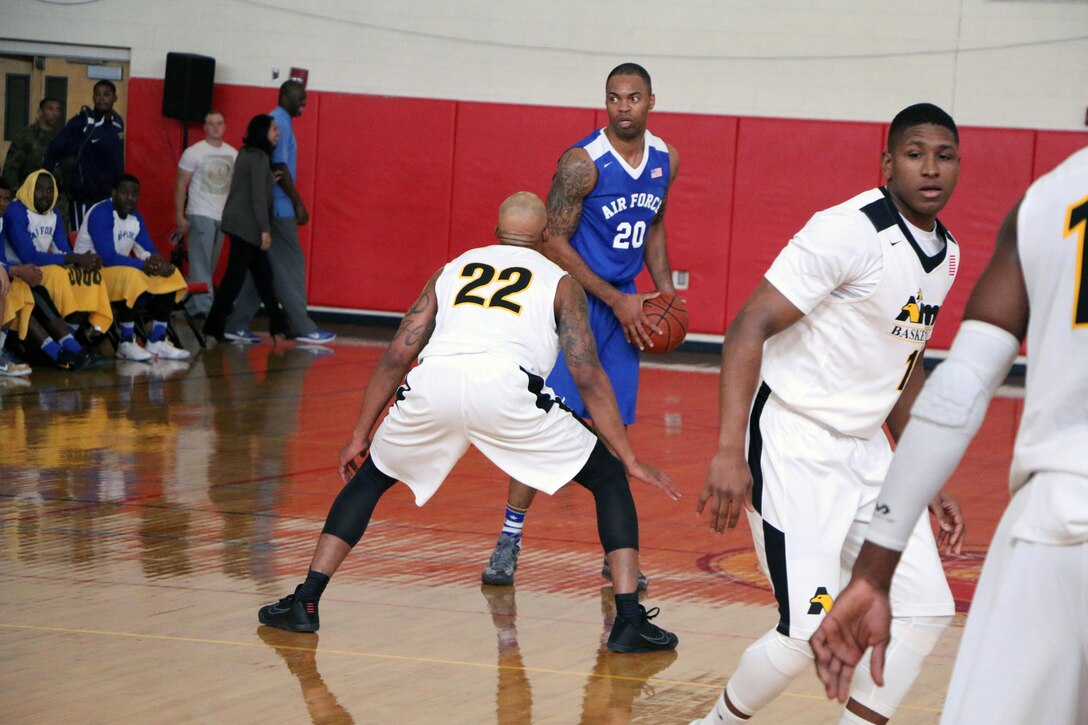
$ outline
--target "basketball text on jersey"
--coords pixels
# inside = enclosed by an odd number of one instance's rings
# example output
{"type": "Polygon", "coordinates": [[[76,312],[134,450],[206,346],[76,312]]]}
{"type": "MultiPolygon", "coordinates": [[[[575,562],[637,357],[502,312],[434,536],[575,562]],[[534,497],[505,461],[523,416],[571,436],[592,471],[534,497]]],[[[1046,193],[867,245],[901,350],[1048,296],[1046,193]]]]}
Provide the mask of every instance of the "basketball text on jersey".
{"type": "Polygon", "coordinates": [[[643,208],[648,209],[656,214],[660,207],[662,202],[661,197],[648,193],[634,193],[629,196],[622,196],[601,207],[601,212],[605,219],[609,219],[616,214],[628,209],[643,208]]]}
{"type": "Polygon", "coordinates": [[[911,295],[906,303],[902,306],[901,311],[895,319],[889,334],[895,337],[912,342],[927,342],[930,338],[937,317],[940,310],[940,305],[925,304],[923,300],[923,294],[920,289],[916,295],[911,295]]]}

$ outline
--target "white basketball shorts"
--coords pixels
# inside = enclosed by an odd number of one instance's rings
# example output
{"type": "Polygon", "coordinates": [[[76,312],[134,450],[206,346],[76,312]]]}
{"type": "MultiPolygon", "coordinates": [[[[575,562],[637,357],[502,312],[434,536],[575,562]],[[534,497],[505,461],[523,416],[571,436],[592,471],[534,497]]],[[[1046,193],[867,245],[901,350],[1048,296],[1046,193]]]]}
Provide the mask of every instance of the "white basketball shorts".
{"type": "Polygon", "coordinates": [[[1088,616],[1088,543],[1080,536],[1068,537],[1070,525],[1086,524],[1067,514],[1060,522],[1047,499],[1059,500],[1066,495],[1082,499],[1088,492],[1088,478],[1060,472],[1043,472],[1036,474],[1014,494],[991,543],[970,610],[950,684],[941,723],[945,725],[1035,725],[1039,723],[1088,724],[1088,616]],[[1024,539],[1019,532],[1028,523],[1032,539],[1024,539]],[[1045,541],[1055,538],[1073,543],[1059,544],[1045,541]]]}
{"type": "Polygon", "coordinates": [[[598,438],[551,394],[541,377],[529,373],[512,362],[487,354],[430,357],[409,372],[388,415],[376,432],[369,454],[380,471],[409,485],[420,507],[434,494],[471,443],[505,473],[538,490],[552,495],[582,469],[596,444],[598,438]]]}
{"type": "MultiPolygon", "coordinates": [[[[782,635],[808,640],[848,580],[861,545],[893,452],[882,432],[869,439],[843,435],[791,411],[763,385],[753,405],[748,436],[749,461],[753,475],[753,504],[757,512],[748,514],[759,563],[771,583],[778,603],[780,619],[777,629],[782,635]]],[[[927,516],[922,514],[895,573],[890,594],[892,613],[898,617],[954,615],[954,605],[927,516]]]]}

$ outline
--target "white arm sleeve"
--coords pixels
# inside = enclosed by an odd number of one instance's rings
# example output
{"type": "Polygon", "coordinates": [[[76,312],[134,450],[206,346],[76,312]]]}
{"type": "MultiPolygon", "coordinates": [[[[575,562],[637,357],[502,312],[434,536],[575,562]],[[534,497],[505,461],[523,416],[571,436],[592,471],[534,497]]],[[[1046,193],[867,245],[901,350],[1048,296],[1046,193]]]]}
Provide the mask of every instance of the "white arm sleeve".
{"type": "Polygon", "coordinates": [[[866,539],[883,547],[902,552],[920,515],[952,474],[984,419],[989,402],[997,388],[1005,378],[1021,345],[1015,336],[995,325],[968,319],[961,326],[946,361],[937,368],[927,381],[912,409],[912,416],[900,439],[880,495],[866,539]]]}

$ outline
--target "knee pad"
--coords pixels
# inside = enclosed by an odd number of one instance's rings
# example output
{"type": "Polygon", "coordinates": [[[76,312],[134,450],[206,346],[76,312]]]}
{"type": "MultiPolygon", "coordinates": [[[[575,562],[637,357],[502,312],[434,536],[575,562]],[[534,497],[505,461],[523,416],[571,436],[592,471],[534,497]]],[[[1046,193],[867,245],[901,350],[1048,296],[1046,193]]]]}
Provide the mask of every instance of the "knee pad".
{"type": "Polygon", "coordinates": [[[623,466],[607,449],[603,442],[598,440],[587,462],[573,479],[589,490],[594,495],[599,537],[605,553],[624,548],[639,549],[637,513],[623,466]]]}
{"type": "Polygon", "coordinates": [[[781,694],[797,676],[812,666],[814,656],[810,646],[806,640],[792,639],[772,630],[762,637],[745,651],[735,672],[726,685],[726,695],[733,706],[746,715],[751,715],[781,694]]]}
{"type": "Polygon", "coordinates": [[[885,685],[881,687],[876,685],[871,676],[868,651],[863,657],[854,674],[850,698],[870,709],[888,718],[893,716],[919,674],[925,659],[935,646],[940,636],[951,620],[950,616],[934,617],[903,617],[893,618],[891,626],[891,640],[886,652],[884,673],[885,685]]]}

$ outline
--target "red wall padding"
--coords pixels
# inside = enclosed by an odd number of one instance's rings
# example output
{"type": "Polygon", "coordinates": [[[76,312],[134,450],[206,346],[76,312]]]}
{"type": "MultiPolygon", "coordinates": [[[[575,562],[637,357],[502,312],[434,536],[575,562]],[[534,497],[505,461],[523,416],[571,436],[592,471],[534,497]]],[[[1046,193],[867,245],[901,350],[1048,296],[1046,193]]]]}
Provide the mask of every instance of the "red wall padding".
{"type": "Polygon", "coordinates": [[[448,259],[449,233],[456,106],[453,102],[326,93],[322,100],[322,115],[317,123],[320,139],[317,164],[320,170],[314,204],[314,242],[310,266],[310,302],[316,305],[403,312],[410,306],[433,271],[448,259]]]}
{"type": "MultiPolygon", "coordinates": [[[[299,234],[308,260],[310,304],[354,309],[404,312],[434,269],[469,247],[491,242],[498,203],[520,188],[546,195],[559,156],[571,144],[608,121],[604,111],[386,97],[310,91],[305,113],[293,123],[299,143],[299,187],[313,219],[299,234]]],[[[721,334],[781,248],[812,214],[882,182],[879,165],[887,124],[653,113],[651,129],[679,150],[682,169],[668,201],[669,252],[673,268],[690,272],[688,302],[693,332],[721,334]]],[[[949,346],[971,287],[983,269],[1004,213],[1032,181],[1088,142],[1088,133],[962,127],[960,185],[942,218],[964,247],[959,281],[945,306],[933,341],[936,348],[949,346]]],[[[129,82],[128,167],[144,181],[140,207],[157,242],[163,247],[173,226],[173,183],[181,146],[182,123],[161,117],[162,80],[135,78],[129,82]]],[[[227,141],[238,147],[248,119],[276,104],[276,89],[217,85],[213,102],[228,119],[227,141]]],[[[190,144],[202,137],[201,124],[192,124],[190,144]]],[[[644,272],[639,289],[653,288],[644,272]]]]}

